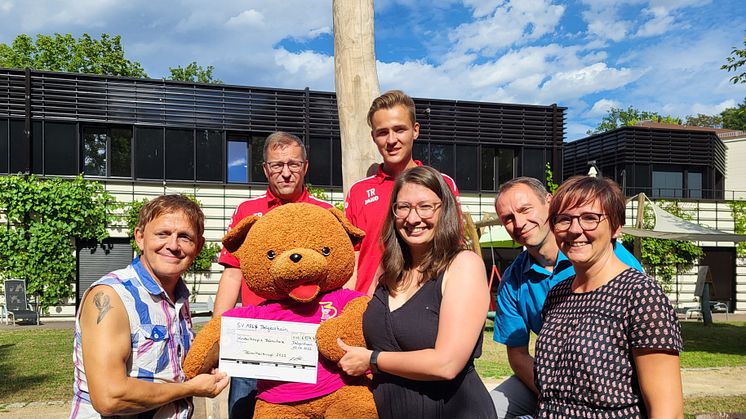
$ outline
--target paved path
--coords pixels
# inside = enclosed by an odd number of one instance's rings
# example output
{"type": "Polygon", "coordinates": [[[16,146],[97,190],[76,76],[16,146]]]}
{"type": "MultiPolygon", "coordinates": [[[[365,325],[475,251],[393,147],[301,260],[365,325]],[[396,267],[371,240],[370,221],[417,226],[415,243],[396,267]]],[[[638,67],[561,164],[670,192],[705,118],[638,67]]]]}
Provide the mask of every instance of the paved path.
{"type": "MultiPolygon", "coordinates": [[[[746,376],[746,367],[734,367],[730,368],[714,368],[688,369],[682,370],[683,389],[685,397],[710,395],[725,396],[742,395],[746,394],[746,380],[742,377],[746,376]]],[[[49,403],[10,404],[0,407],[0,419],[12,418],[27,419],[47,418],[52,419],[63,419],[68,417],[70,406],[68,402],[53,402],[49,403]]],[[[485,386],[489,389],[496,387],[502,380],[489,378],[484,380],[485,386]]],[[[198,410],[194,418],[205,417],[204,408],[198,410]]]]}

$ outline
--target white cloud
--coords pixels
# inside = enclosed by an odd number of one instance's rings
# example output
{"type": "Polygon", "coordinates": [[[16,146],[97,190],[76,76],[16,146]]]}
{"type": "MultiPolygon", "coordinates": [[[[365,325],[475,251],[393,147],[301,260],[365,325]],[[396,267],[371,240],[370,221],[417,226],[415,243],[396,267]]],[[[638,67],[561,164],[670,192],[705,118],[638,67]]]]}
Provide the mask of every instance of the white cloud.
{"type": "Polygon", "coordinates": [[[607,99],[600,99],[594,103],[590,110],[589,110],[583,115],[588,118],[594,118],[604,116],[612,108],[622,108],[622,105],[619,101],[607,99]]]}
{"type": "Polygon", "coordinates": [[[608,39],[617,42],[625,39],[633,24],[632,21],[621,19],[618,15],[619,2],[612,0],[583,0],[582,3],[589,7],[580,14],[587,25],[587,30],[589,34],[602,39],[608,39]]]}
{"type": "Polygon", "coordinates": [[[302,86],[314,86],[314,89],[334,90],[334,61],[332,56],[321,54],[311,51],[305,51],[297,53],[293,53],[283,49],[279,49],[274,51],[274,61],[279,71],[275,74],[277,78],[274,85],[299,87],[302,86]]]}
{"type": "Polygon", "coordinates": [[[669,31],[674,26],[674,18],[665,7],[654,7],[649,9],[643,9],[642,14],[646,14],[652,16],[652,17],[640,26],[634,36],[639,37],[648,37],[663,34],[669,31]]]}
{"type": "Polygon", "coordinates": [[[716,104],[710,104],[694,103],[690,108],[691,111],[686,114],[689,115],[695,115],[699,114],[710,115],[718,114],[728,108],[732,108],[737,106],[739,104],[733,99],[729,99],[716,104]]]}
{"type": "Polygon", "coordinates": [[[455,49],[462,51],[482,52],[487,55],[493,54],[497,51],[515,44],[523,44],[530,40],[534,40],[554,31],[564,13],[565,7],[560,5],[553,4],[551,0],[540,1],[510,1],[500,4],[493,10],[488,12],[485,4],[473,4],[477,7],[474,11],[475,21],[463,24],[456,28],[448,37],[456,44],[455,49]]]}
{"type": "Polygon", "coordinates": [[[580,97],[590,93],[616,89],[636,80],[643,73],[627,68],[610,68],[604,63],[600,62],[585,67],[563,72],[559,72],[553,75],[542,87],[542,96],[548,99],[551,98],[580,97]]]}
{"type": "Polygon", "coordinates": [[[679,17],[682,9],[693,7],[701,7],[708,4],[711,0],[632,0],[628,1],[602,0],[582,0],[583,4],[589,8],[581,13],[588,26],[588,33],[603,39],[608,39],[618,43],[624,40],[629,36],[636,37],[651,37],[667,33],[681,24],[679,17]],[[625,8],[629,9],[638,5],[643,5],[635,16],[625,18],[621,17],[625,8]]]}
{"type": "Polygon", "coordinates": [[[260,27],[264,26],[264,15],[260,12],[254,9],[248,9],[250,10],[245,10],[238,14],[229,18],[226,23],[226,26],[233,27],[249,28],[256,27],[260,27]]]}

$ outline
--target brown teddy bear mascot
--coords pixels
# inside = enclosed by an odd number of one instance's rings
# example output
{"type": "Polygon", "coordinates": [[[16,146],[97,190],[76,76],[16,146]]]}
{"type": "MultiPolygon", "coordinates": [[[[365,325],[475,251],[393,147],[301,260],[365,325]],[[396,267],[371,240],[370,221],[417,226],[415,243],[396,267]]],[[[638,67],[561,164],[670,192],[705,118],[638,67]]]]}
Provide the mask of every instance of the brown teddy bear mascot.
{"type": "MultiPolygon", "coordinates": [[[[252,216],[245,219],[227,233],[223,240],[224,246],[237,257],[248,286],[258,295],[269,300],[259,305],[236,308],[225,312],[223,316],[232,317],[303,322],[320,324],[316,336],[320,356],[316,384],[258,380],[255,418],[378,418],[368,378],[347,376],[336,364],[344,354],[337,344],[337,337],[352,346],[366,346],[362,331],[362,320],[369,298],[358,292],[341,288],[352,275],[354,267],[353,241],[361,240],[365,233],[355,227],[336,208],[326,209],[306,203],[290,203],[276,208],[262,217],[252,216]]],[[[218,363],[220,332],[220,317],[211,320],[197,336],[184,363],[184,369],[188,378],[216,367],[218,363]]]]}

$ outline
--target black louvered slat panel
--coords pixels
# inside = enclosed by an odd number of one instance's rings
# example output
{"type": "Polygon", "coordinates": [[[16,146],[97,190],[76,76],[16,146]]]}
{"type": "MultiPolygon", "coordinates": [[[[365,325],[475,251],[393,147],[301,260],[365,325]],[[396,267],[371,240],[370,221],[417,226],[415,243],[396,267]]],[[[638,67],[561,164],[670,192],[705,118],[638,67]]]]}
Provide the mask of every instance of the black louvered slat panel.
{"type": "MultiPolygon", "coordinates": [[[[62,120],[95,125],[155,127],[186,129],[208,129],[240,134],[265,135],[278,129],[293,132],[308,141],[312,139],[331,141],[331,153],[339,153],[340,145],[336,97],[332,92],[176,82],[171,81],[38,71],[31,71],[31,116],[35,121],[62,120]]],[[[428,142],[451,145],[456,144],[514,148],[518,156],[524,147],[541,149],[547,158],[562,152],[565,127],[565,111],[563,107],[415,98],[418,121],[421,125],[420,145],[428,142]]],[[[25,119],[25,70],[0,69],[0,117],[25,119]]]]}

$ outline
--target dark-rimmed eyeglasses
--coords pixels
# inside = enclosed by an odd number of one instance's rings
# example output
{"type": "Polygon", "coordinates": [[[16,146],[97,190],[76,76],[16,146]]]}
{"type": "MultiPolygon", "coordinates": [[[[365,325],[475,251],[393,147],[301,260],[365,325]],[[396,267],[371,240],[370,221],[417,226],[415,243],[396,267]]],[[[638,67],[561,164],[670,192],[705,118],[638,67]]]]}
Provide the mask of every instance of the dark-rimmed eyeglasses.
{"type": "Polygon", "coordinates": [[[415,205],[407,202],[397,202],[392,205],[392,211],[396,218],[403,219],[408,217],[412,209],[414,208],[419,217],[423,219],[427,219],[433,217],[437,209],[441,206],[441,202],[421,202],[415,205]]]}
{"type": "Polygon", "coordinates": [[[270,161],[264,162],[270,172],[274,174],[282,172],[285,166],[287,166],[289,171],[293,173],[297,173],[301,171],[305,162],[298,160],[291,160],[287,162],[277,161],[270,161]]]}
{"type": "Polygon", "coordinates": [[[572,225],[573,220],[577,219],[581,229],[585,231],[592,231],[596,229],[605,216],[605,214],[601,213],[586,212],[579,215],[573,216],[565,214],[558,214],[553,217],[552,221],[555,231],[568,231],[572,225]]]}

